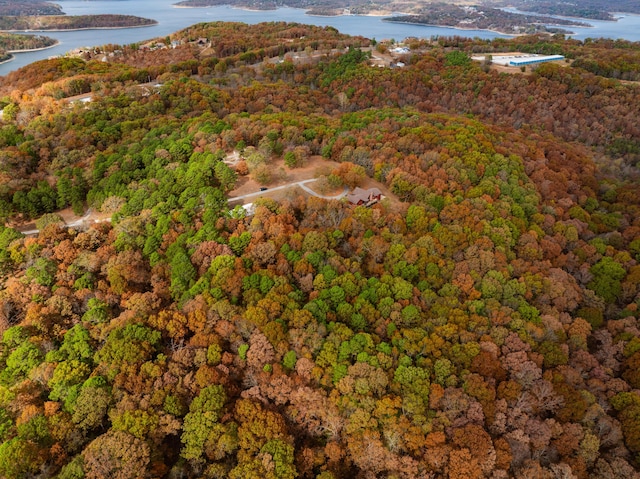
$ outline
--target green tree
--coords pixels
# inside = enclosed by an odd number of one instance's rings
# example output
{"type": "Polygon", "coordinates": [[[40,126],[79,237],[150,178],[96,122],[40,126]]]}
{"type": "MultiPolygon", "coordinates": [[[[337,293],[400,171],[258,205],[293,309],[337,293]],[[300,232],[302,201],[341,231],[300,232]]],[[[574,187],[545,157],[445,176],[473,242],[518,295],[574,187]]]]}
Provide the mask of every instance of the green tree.
{"type": "Polygon", "coordinates": [[[9,245],[16,240],[23,237],[22,233],[21,233],[16,230],[0,225],[0,272],[6,271],[13,266],[13,261],[9,249],[9,245]]]}
{"type": "Polygon", "coordinates": [[[78,455],[69,462],[63,466],[60,472],[57,477],[59,479],[84,479],[85,477],[83,466],[84,461],[82,455],[78,455]]]}
{"type": "Polygon", "coordinates": [[[60,226],[64,225],[64,220],[59,214],[55,213],[47,213],[38,218],[35,223],[37,229],[42,230],[48,225],[53,224],[60,226]]]}
{"type": "Polygon", "coordinates": [[[90,337],[89,332],[82,324],[77,324],[66,332],[64,336],[63,342],[59,349],[48,353],[45,359],[49,362],[68,360],[75,360],[85,362],[91,365],[94,353],[90,343],[90,337]]]}
{"type": "Polygon", "coordinates": [[[73,423],[82,431],[89,431],[97,428],[102,425],[112,400],[111,395],[106,385],[106,381],[99,377],[95,377],[88,380],[83,384],[75,401],[72,416],[73,423]],[[98,379],[102,379],[101,383],[98,379]]]}
{"type": "Polygon", "coordinates": [[[604,257],[597,263],[590,268],[590,272],[595,277],[586,285],[592,290],[601,297],[608,303],[614,303],[620,296],[622,289],[622,280],[626,275],[626,271],[624,267],[610,257],[604,257]]]}
{"type": "Polygon", "coordinates": [[[177,247],[171,259],[170,265],[171,271],[171,291],[174,298],[179,299],[188,291],[197,276],[196,270],[184,249],[177,247]]]}
{"type": "Polygon", "coordinates": [[[99,369],[103,371],[108,379],[113,379],[121,370],[129,370],[138,366],[149,359],[154,352],[161,338],[161,333],[145,326],[138,324],[130,324],[126,326],[115,330],[110,333],[103,347],[94,355],[94,362],[99,365],[99,369]]]}
{"type": "Polygon", "coordinates": [[[157,414],[149,412],[145,410],[135,409],[137,410],[115,411],[110,414],[113,429],[127,432],[139,439],[144,439],[158,427],[159,421],[157,414]]]}
{"type": "Polygon", "coordinates": [[[268,471],[265,477],[268,479],[294,479],[298,475],[294,463],[294,448],[289,444],[281,440],[273,440],[266,443],[260,450],[261,455],[268,455],[273,463],[273,468],[268,471]]]}
{"type": "Polygon", "coordinates": [[[34,281],[43,286],[47,286],[49,287],[53,285],[55,281],[55,275],[57,271],[57,266],[55,262],[47,258],[41,257],[36,260],[34,265],[30,267],[26,270],[26,277],[34,281]]]}
{"type": "Polygon", "coordinates": [[[459,50],[455,50],[450,52],[445,55],[445,64],[448,66],[469,66],[472,62],[471,58],[465,53],[459,50]]]}
{"type": "Polygon", "coordinates": [[[231,169],[228,165],[221,161],[218,161],[215,166],[215,176],[224,191],[227,192],[234,188],[237,180],[237,175],[233,169],[231,169]]]}
{"type": "MultiPolygon", "coordinates": [[[[4,347],[8,349],[5,361],[4,367],[0,373],[0,384],[12,385],[19,380],[25,378],[31,370],[41,363],[44,358],[39,348],[28,339],[24,339],[16,346],[10,349],[6,347],[14,341],[7,340],[8,334],[13,328],[5,332],[3,339],[4,347]]],[[[1,356],[5,356],[5,350],[1,356]]]]}
{"type": "MultiPolygon", "coordinates": [[[[70,392],[72,387],[80,384],[86,380],[91,372],[91,368],[86,363],[73,359],[58,363],[52,378],[48,383],[51,390],[49,398],[56,401],[65,399],[70,392]]],[[[73,392],[75,396],[76,391],[73,392]]]]}
{"type": "Polygon", "coordinates": [[[186,459],[196,462],[200,462],[204,453],[204,447],[211,433],[221,417],[221,413],[226,400],[226,395],[223,387],[219,385],[212,385],[202,389],[200,393],[192,402],[189,409],[189,413],[185,416],[182,431],[183,431],[181,439],[184,446],[181,452],[181,456],[186,459]]]}
{"type": "Polygon", "coordinates": [[[297,362],[297,356],[295,351],[289,351],[284,355],[283,360],[283,366],[289,370],[293,370],[294,369],[297,362]]]}
{"type": "Polygon", "coordinates": [[[9,435],[13,427],[13,421],[11,417],[5,408],[0,407],[0,443],[4,442],[4,441],[9,435]]]}
{"type": "Polygon", "coordinates": [[[36,445],[32,442],[16,437],[0,445],[0,475],[5,478],[10,479],[21,479],[35,474],[40,469],[39,456],[39,451],[36,445]]]}

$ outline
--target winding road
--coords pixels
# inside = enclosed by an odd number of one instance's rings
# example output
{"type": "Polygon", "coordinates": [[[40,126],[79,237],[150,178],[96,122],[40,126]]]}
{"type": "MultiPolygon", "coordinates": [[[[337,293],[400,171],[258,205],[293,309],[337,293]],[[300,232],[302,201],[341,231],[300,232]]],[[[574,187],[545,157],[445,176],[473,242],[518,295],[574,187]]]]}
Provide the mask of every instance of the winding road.
{"type": "Polygon", "coordinates": [[[331,196],[320,195],[305,185],[309,184],[318,180],[314,178],[290,183],[266,189],[268,190],[255,192],[228,198],[228,202],[231,202],[255,197],[264,196],[266,193],[276,191],[287,189],[293,186],[298,186],[308,193],[314,196],[325,199],[339,199],[345,197],[348,191],[348,187],[345,186],[343,192],[337,195],[331,196]]]}
{"type": "MultiPolygon", "coordinates": [[[[327,200],[343,198],[347,194],[349,189],[345,186],[343,191],[337,195],[329,196],[319,194],[306,185],[318,180],[314,178],[305,180],[289,183],[264,190],[228,198],[229,203],[250,198],[262,196],[270,192],[288,189],[294,186],[298,186],[311,195],[327,200]]],[[[99,219],[92,218],[93,211],[90,207],[82,218],[64,224],[69,228],[79,228],[83,226],[87,226],[91,223],[98,223],[107,221],[111,221],[111,217],[99,219]]],[[[38,229],[20,230],[20,228],[16,228],[23,234],[27,236],[32,236],[36,235],[41,231],[38,229]]]]}

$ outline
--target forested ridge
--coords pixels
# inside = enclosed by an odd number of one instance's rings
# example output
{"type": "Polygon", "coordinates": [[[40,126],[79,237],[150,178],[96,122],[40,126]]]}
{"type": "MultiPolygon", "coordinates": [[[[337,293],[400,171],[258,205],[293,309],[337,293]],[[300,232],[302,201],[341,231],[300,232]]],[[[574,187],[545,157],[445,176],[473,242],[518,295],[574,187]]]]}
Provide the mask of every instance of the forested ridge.
{"type": "MultiPolygon", "coordinates": [[[[334,0],[276,0],[181,0],[175,4],[182,6],[201,7],[220,5],[230,5],[255,9],[275,9],[285,6],[308,9],[319,14],[343,14],[347,8],[351,14],[366,14],[383,11],[387,12],[417,14],[428,13],[434,6],[438,8],[444,4],[441,0],[411,1],[382,0],[375,2],[370,2],[362,0],[350,0],[346,2],[338,2],[334,0]]],[[[483,7],[516,7],[524,13],[529,12],[545,15],[554,15],[615,21],[617,17],[611,12],[640,13],[640,7],[635,0],[621,0],[613,4],[607,0],[583,0],[579,2],[559,2],[547,0],[486,0],[477,4],[483,7]]],[[[453,0],[446,4],[467,7],[474,3],[453,0]]]]}
{"type": "Polygon", "coordinates": [[[254,24],[198,24],[148,47],[105,45],[80,57],[41,61],[1,78],[0,211],[7,226],[35,220],[41,232],[28,238],[10,226],[0,227],[0,476],[79,478],[478,478],[635,478],[640,464],[640,327],[640,224],[638,188],[640,86],[618,80],[612,62],[632,76],[640,47],[634,43],[535,37],[488,41],[443,38],[433,42],[411,40],[401,68],[369,66],[370,56],[383,55],[386,47],[333,29],[283,23],[254,24]],[[320,156],[335,166],[317,173],[332,187],[379,184],[391,197],[369,207],[312,197],[293,189],[279,199],[256,199],[254,214],[227,205],[227,195],[250,177],[269,184],[320,156]],[[468,53],[512,51],[561,52],[572,62],[509,74],[469,60],[468,53]],[[64,227],[55,212],[71,206],[80,215],[88,206],[112,219],[79,229],[64,227]],[[234,166],[224,161],[232,152],[241,158],[234,166]],[[89,103],[73,101],[80,94],[91,95],[89,103]]]}
{"type": "Polygon", "coordinates": [[[129,15],[103,14],[95,15],[75,15],[71,16],[61,15],[39,16],[0,16],[0,30],[62,30],[81,29],[104,28],[125,28],[150,25],[157,23],[155,20],[129,15]]]}
{"type": "Polygon", "coordinates": [[[615,7],[609,2],[605,0],[587,0],[579,2],[556,2],[545,0],[526,0],[514,2],[505,2],[498,0],[494,4],[512,7],[514,5],[525,11],[542,14],[561,15],[575,17],[605,20],[615,21],[616,17],[613,13],[615,12],[640,13],[640,5],[632,0],[623,0],[615,4],[615,7]]]}
{"type": "Polygon", "coordinates": [[[18,34],[0,33],[0,61],[5,61],[11,58],[11,54],[7,51],[26,50],[30,50],[49,47],[56,44],[56,40],[52,38],[39,35],[26,35],[18,34]]]}
{"type": "Polygon", "coordinates": [[[431,25],[448,26],[465,29],[480,29],[497,31],[508,34],[544,32],[556,30],[561,32],[568,33],[566,29],[559,29],[547,25],[578,26],[589,26],[589,24],[580,21],[533,15],[514,13],[495,8],[459,6],[443,3],[434,3],[418,14],[397,16],[384,19],[388,21],[431,25]]]}
{"type": "Polygon", "coordinates": [[[12,15],[16,16],[31,15],[63,15],[60,5],[44,1],[34,0],[0,0],[0,15],[12,15]]]}

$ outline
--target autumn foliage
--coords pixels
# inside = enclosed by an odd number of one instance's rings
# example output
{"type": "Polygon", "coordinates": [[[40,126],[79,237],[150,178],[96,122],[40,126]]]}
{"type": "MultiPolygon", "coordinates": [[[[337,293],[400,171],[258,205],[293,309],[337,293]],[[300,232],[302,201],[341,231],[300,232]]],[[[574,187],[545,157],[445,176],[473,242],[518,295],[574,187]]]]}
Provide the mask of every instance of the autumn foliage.
{"type": "Polygon", "coordinates": [[[368,66],[367,41],[326,29],[286,23],[255,25],[201,24],[174,35],[184,42],[176,49],[123,49],[117,62],[62,58],[38,63],[2,80],[6,103],[0,134],[2,166],[1,210],[9,225],[68,207],[101,209],[112,220],[77,228],[62,227],[57,216],[44,216],[38,235],[27,237],[9,226],[0,228],[0,476],[5,477],[115,478],[164,477],[249,478],[375,478],[635,477],[640,463],[640,324],[640,221],[636,163],[638,88],[571,67],[542,67],[532,75],[509,75],[446,63],[450,44],[424,45],[403,71],[368,66]],[[328,175],[347,185],[376,182],[393,196],[369,207],[310,197],[297,190],[279,199],[259,198],[252,214],[227,205],[227,195],[243,177],[273,166],[290,152],[305,158],[323,156],[339,163],[328,175]],[[93,100],[83,105],[63,99],[75,91],[90,92],[93,100]],[[244,159],[241,173],[224,161],[234,151],[244,159]],[[211,41],[209,54],[192,43],[203,36],[211,41]],[[296,62],[291,51],[308,60],[296,62]]]}

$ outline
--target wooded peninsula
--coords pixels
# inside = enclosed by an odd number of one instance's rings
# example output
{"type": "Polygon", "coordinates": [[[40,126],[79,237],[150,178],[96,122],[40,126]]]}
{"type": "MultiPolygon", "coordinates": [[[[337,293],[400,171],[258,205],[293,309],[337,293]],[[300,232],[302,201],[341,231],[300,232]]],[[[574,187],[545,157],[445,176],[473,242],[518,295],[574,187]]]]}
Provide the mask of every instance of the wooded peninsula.
{"type": "Polygon", "coordinates": [[[102,28],[129,28],[139,26],[145,26],[157,24],[155,20],[129,15],[100,14],[98,15],[80,15],[68,16],[64,15],[46,16],[0,16],[0,30],[6,31],[31,30],[39,31],[52,30],[68,30],[102,28]]]}
{"type": "Polygon", "coordinates": [[[613,3],[608,0],[582,0],[579,2],[560,2],[545,0],[506,0],[499,0],[489,3],[493,6],[513,7],[514,6],[526,12],[531,12],[544,15],[557,15],[590,19],[615,21],[616,17],[615,13],[627,13],[640,14],[640,3],[634,0],[621,0],[613,3]]]}
{"type": "Polygon", "coordinates": [[[9,51],[31,50],[50,47],[57,43],[55,39],[49,37],[38,35],[29,35],[5,33],[0,33],[0,62],[5,61],[11,58],[9,51]]]}
{"type": "Polygon", "coordinates": [[[77,479],[202,478],[259,479],[572,478],[634,479],[640,469],[640,187],[640,44],[619,40],[578,40],[546,35],[487,40],[452,37],[391,43],[344,35],[333,28],[281,22],[253,24],[201,23],[169,36],[134,45],[106,45],[76,56],[40,61],[0,78],[0,362],[0,477],[77,479]],[[566,60],[519,68],[495,65],[491,57],[511,52],[563,55],[566,60]]]}
{"type": "Polygon", "coordinates": [[[43,15],[63,15],[62,9],[59,5],[44,1],[34,0],[0,0],[0,16],[20,16],[43,15]]]}
{"type": "MultiPolygon", "coordinates": [[[[425,1],[407,0],[382,0],[374,3],[367,0],[349,0],[345,2],[339,2],[334,0],[197,0],[182,0],[175,4],[181,6],[202,7],[218,5],[230,5],[255,9],[273,9],[286,6],[297,8],[313,9],[340,12],[348,11],[352,13],[363,14],[382,11],[418,14],[425,13],[435,5],[440,5],[446,4],[441,0],[429,0],[425,1]]],[[[475,4],[462,0],[447,1],[446,5],[501,8],[502,7],[515,7],[520,9],[524,12],[532,12],[545,15],[558,15],[605,20],[616,20],[612,12],[640,13],[640,6],[636,0],[621,0],[613,4],[607,0],[584,0],[578,3],[574,2],[556,2],[548,0],[485,0],[475,4]]]]}
{"type": "Polygon", "coordinates": [[[498,9],[486,7],[461,7],[442,3],[432,5],[423,13],[415,15],[405,15],[385,18],[385,21],[444,26],[465,29],[479,29],[496,31],[507,34],[520,34],[525,33],[529,34],[549,32],[554,33],[571,33],[566,30],[547,26],[547,25],[576,26],[589,26],[589,24],[573,20],[561,19],[545,16],[511,13],[498,9]]]}

